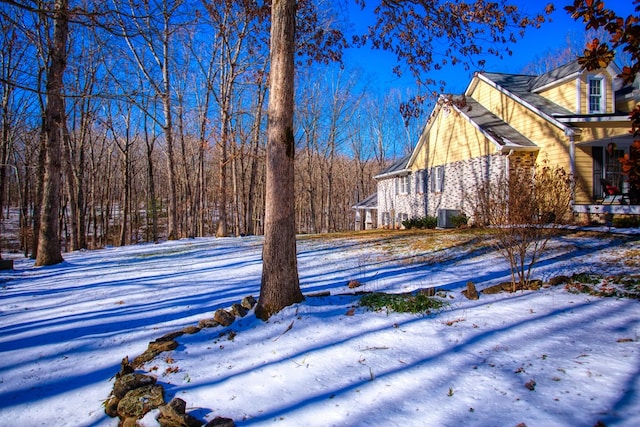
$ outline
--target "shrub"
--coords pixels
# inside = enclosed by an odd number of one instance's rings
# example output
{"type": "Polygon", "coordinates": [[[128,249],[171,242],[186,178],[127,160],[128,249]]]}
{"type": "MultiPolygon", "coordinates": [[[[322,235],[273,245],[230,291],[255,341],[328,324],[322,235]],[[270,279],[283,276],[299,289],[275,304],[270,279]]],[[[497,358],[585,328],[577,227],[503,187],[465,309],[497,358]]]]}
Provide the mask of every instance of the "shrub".
{"type": "Polygon", "coordinates": [[[637,216],[615,216],[612,221],[612,225],[617,228],[631,228],[640,227],[640,218],[637,216]]]}
{"type": "Polygon", "coordinates": [[[402,221],[402,225],[407,229],[417,228],[420,229],[435,229],[437,225],[437,218],[430,216],[426,216],[422,217],[416,217],[406,220],[402,221]]]}
{"type": "Polygon", "coordinates": [[[479,190],[476,210],[481,216],[481,222],[488,224],[493,228],[497,242],[496,247],[510,264],[513,289],[526,287],[530,279],[532,270],[546,248],[550,238],[556,234],[560,224],[571,212],[571,203],[574,186],[573,177],[562,168],[550,166],[545,162],[535,168],[521,167],[511,171],[510,175],[485,184],[479,190]]]}
{"type": "Polygon", "coordinates": [[[453,216],[450,219],[452,223],[455,228],[460,228],[466,226],[468,223],[468,218],[463,212],[462,214],[453,216]]]}
{"type": "Polygon", "coordinates": [[[360,305],[375,311],[379,311],[385,308],[387,312],[418,313],[431,313],[432,310],[442,310],[447,304],[447,302],[437,298],[430,297],[421,293],[415,294],[390,294],[376,292],[362,296],[360,301],[360,305]]]}

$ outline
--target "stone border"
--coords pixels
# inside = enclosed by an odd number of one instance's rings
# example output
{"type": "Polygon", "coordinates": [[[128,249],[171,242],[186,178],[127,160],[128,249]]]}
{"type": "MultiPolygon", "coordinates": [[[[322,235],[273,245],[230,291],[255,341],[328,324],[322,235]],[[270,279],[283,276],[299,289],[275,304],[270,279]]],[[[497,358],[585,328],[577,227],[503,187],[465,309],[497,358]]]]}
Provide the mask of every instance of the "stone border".
{"type": "Polygon", "coordinates": [[[228,418],[218,417],[206,424],[202,421],[186,413],[186,401],[176,397],[166,404],[164,397],[164,386],[156,384],[157,378],[153,376],[134,372],[139,368],[162,353],[176,349],[179,345],[176,339],[181,336],[194,334],[205,328],[210,328],[220,326],[226,327],[231,325],[237,317],[244,317],[258,303],[253,296],[247,296],[239,303],[233,304],[229,310],[219,309],[215,312],[213,318],[199,320],[198,326],[189,326],[181,330],[168,333],[150,343],[145,351],[130,362],[128,355],[122,359],[120,371],[115,374],[115,381],[111,394],[104,402],[105,412],[108,416],[120,419],[119,426],[126,427],[132,427],[151,410],[159,408],[160,414],[158,421],[161,427],[224,427],[235,427],[234,421],[228,418]]]}

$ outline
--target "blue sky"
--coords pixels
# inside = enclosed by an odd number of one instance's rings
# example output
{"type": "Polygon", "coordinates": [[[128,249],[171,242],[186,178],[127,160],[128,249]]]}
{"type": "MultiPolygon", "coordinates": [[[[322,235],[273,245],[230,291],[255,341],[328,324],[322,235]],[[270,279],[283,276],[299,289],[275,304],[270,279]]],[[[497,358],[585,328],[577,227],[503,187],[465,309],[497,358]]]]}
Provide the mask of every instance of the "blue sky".
{"type": "MultiPolygon", "coordinates": [[[[485,70],[489,71],[513,73],[520,73],[526,65],[564,47],[568,36],[573,40],[580,40],[584,39],[585,29],[584,24],[573,20],[564,9],[565,6],[572,4],[573,0],[552,1],[557,9],[551,16],[552,21],[546,23],[539,29],[529,29],[523,38],[518,41],[516,45],[511,47],[514,55],[503,59],[493,58],[488,58],[485,70]]],[[[389,53],[364,49],[349,49],[344,60],[348,66],[360,66],[365,69],[365,73],[373,79],[376,85],[385,91],[391,88],[397,88],[403,91],[410,90],[415,87],[410,77],[399,79],[391,72],[395,57],[389,53]]],[[[441,74],[446,78],[447,84],[446,91],[452,93],[460,93],[464,91],[474,70],[466,71],[461,66],[447,69],[441,74]]],[[[541,11],[549,1],[543,0],[512,0],[521,10],[531,13],[541,11]]],[[[625,17],[633,12],[633,7],[630,0],[606,0],[606,5],[625,17]]],[[[367,14],[357,10],[350,10],[350,17],[356,27],[366,25],[367,14]]]]}

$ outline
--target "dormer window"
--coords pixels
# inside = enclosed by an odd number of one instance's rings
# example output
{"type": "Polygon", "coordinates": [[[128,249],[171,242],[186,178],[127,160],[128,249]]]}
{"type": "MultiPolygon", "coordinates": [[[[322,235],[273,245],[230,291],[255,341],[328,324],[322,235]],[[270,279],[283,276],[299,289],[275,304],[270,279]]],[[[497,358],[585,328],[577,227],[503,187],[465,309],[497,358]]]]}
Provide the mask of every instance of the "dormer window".
{"type": "Polygon", "coordinates": [[[604,104],[604,81],[603,77],[599,76],[590,76],[588,82],[588,112],[592,114],[605,113],[604,104]]]}

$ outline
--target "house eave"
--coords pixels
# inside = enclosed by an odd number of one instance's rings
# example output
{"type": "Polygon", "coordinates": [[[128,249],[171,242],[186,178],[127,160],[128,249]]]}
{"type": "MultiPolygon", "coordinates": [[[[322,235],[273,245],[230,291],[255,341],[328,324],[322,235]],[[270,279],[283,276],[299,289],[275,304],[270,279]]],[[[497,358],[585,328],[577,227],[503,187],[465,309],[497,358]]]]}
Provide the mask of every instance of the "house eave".
{"type": "MultiPolygon", "coordinates": [[[[500,92],[504,94],[533,112],[564,131],[565,133],[574,131],[570,126],[560,121],[555,117],[544,112],[509,90],[499,85],[481,73],[476,73],[476,77],[500,92]]],[[[468,91],[476,85],[470,84],[467,90],[468,91]]]]}
{"type": "Polygon", "coordinates": [[[499,148],[498,152],[502,154],[508,154],[511,152],[536,152],[540,150],[540,148],[536,146],[520,146],[506,145],[499,147],[499,148]]]}
{"type": "Polygon", "coordinates": [[[401,176],[408,175],[411,173],[411,169],[401,169],[403,170],[399,170],[383,174],[376,175],[375,174],[374,179],[378,180],[380,179],[384,179],[401,176]]]}
{"type": "Polygon", "coordinates": [[[622,115],[608,115],[586,116],[559,116],[555,118],[559,121],[566,124],[577,123],[594,123],[617,122],[624,122],[629,121],[628,114],[622,115]]]}
{"type": "Polygon", "coordinates": [[[530,91],[534,93],[539,93],[556,86],[573,80],[582,75],[582,71],[579,71],[555,81],[549,83],[543,86],[539,87],[534,90],[530,91]]]}

